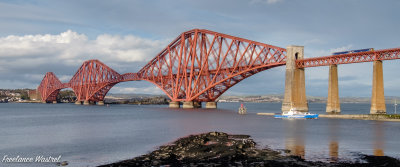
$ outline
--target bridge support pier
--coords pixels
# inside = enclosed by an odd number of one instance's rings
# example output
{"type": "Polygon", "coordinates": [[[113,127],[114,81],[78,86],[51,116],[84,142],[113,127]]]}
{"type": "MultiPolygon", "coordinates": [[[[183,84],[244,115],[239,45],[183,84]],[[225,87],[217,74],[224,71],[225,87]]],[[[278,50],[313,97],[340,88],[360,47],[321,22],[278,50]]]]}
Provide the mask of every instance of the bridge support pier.
{"type": "Polygon", "coordinates": [[[200,102],[193,102],[194,108],[202,108],[202,103],[200,102]]]}
{"type": "Polygon", "coordinates": [[[190,109],[194,108],[194,104],[193,101],[185,101],[184,103],[183,101],[183,105],[182,108],[185,109],[190,109]]]}
{"type": "Polygon", "coordinates": [[[80,101],[76,101],[75,104],[77,105],[81,105],[83,103],[80,101]]]}
{"type": "Polygon", "coordinates": [[[178,101],[173,101],[169,102],[169,108],[180,108],[180,102],[178,101]]]}
{"type": "Polygon", "coordinates": [[[100,106],[104,105],[104,101],[99,101],[98,100],[97,105],[102,105],[100,106]]]}
{"type": "Polygon", "coordinates": [[[329,66],[329,84],[327,101],[326,110],[327,113],[340,113],[341,111],[340,106],[339,95],[338,84],[338,80],[337,65],[335,64],[329,66]]]}
{"type": "Polygon", "coordinates": [[[90,105],[89,101],[87,100],[86,99],[83,103],[83,105],[90,105]]]}
{"type": "Polygon", "coordinates": [[[285,91],[284,99],[282,103],[282,112],[286,112],[292,109],[297,111],[304,112],[308,112],[308,105],[306,97],[305,88],[305,77],[304,68],[297,68],[296,64],[296,60],[304,58],[304,46],[288,46],[287,49],[286,68],[285,91]]]}
{"type": "Polygon", "coordinates": [[[384,91],[383,74],[383,70],[382,61],[378,60],[373,62],[373,77],[372,90],[371,105],[370,114],[386,114],[386,108],[384,96],[384,91]]]}
{"type": "Polygon", "coordinates": [[[217,102],[206,102],[206,108],[213,109],[217,108],[217,102]]]}

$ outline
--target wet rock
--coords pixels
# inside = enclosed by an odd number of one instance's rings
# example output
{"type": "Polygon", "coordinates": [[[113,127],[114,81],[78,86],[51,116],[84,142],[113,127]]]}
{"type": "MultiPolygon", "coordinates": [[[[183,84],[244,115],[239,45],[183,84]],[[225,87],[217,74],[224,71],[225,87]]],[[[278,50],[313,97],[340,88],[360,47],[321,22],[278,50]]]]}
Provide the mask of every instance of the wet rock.
{"type": "Polygon", "coordinates": [[[157,166],[161,163],[157,160],[154,160],[152,163],[153,166],[157,166]]]}
{"type": "Polygon", "coordinates": [[[67,161],[63,161],[61,162],[57,162],[56,165],[59,166],[67,166],[68,164],[68,162],[67,161]]]}
{"type": "Polygon", "coordinates": [[[400,166],[400,161],[394,158],[388,157],[362,156],[361,158],[368,163],[362,163],[358,162],[354,163],[344,162],[334,163],[314,162],[306,161],[300,157],[281,155],[282,151],[277,151],[267,148],[262,149],[256,148],[256,143],[247,135],[231,135],[221,132],[210,132],[208,133],[193,135],[180,139],[169,145],[160,146],[159,149],[147,154],[128,160],[102,166],[116,166],[120,167],[129,166],[255,166],[281,166],[285,167],[294,166],[314,166],[319,167],[326,166],[330,167],[343,166],[400,166]]]}

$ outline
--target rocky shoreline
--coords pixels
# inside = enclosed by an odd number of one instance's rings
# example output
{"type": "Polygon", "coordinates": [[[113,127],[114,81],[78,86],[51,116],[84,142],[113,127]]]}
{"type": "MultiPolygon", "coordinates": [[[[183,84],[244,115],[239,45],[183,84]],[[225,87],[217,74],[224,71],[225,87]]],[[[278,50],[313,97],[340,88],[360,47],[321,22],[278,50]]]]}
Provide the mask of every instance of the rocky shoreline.
{"type": "Polygon", "coordinates": [[[114,167],[137,166],[277,166],[281,167],[298,166],[315,166],[319,167],[326,166],[330,167],[343,166],[400,166],[400,160],[386,156],[380,156],[360,155],[360,159],[355,162],[319,162],[307,161],[296,156],[282,155],[281,152],[267,148],[261,149],[256,147],[256,143],[247,135],[233,135],[221,132],[210,132],[205,134],[191,135],[180,139],[170,144],[161,146],[156,150],[150,153],[135,158],[101,166],[102,167],[114,167]]]}

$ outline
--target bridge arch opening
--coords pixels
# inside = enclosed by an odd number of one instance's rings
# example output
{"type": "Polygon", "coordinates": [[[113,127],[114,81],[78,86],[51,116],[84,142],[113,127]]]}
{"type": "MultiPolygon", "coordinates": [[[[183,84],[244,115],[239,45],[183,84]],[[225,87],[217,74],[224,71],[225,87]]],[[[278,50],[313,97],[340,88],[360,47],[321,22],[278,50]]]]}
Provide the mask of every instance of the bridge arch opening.
{"type": "Polygon", "coordinates": [[[264,70],[257,73],[242,80],[235,85],[231,87],[223,94],[220,96],[241,95],[245,96],[248,95],[254,95],[258,96],[269,95],[281,95],[284,91],[284,85],[285,79],[281,72],[285,70],[285,66],[279,66],[281,67],[277,67],[264,70]],[[263,84],[258,84],[260,83],[265,83],[263,84]]]}
{"type": "Polygon", "coordinates": [[[167,104],[169,97],[158,87],[154,84],[150,82],[146,81],[129,81],[125,82],[121,82],[115,85],[109,90],[104,99],[104,103],[113,103],[134,104],[167,104]]]}
{"type": "Polygon", "coordinates": [[[60,90],[57,95],[57,102],[66,103],[71,103],[75,102],[77,98],[75,93],[72,88],[63,88],[65,89],[60,89],[60,90]]]}

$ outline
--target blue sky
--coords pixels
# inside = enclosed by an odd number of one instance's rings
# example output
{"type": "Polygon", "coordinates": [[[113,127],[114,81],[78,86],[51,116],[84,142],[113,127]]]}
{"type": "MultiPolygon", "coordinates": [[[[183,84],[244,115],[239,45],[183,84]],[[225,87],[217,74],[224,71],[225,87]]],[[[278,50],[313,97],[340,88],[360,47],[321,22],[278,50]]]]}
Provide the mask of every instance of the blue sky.
{"type": "MultiPolygon", "coordinates": [[[[53,71],[64,83],[69,80],[84,60],[91,59],[99,59],[120,73],[135,72],[143,66],[180,33],[195,28],[207,29],[282,47],[290,45],[305,45],[305,57],[328,56],[331,52],[351,49],[368,48],[382,49],[400,47],[400,31],[399,13],[400,1],[394,0],[375,1],[369,0],[306,0],[206,0],[200,1],[182,0],[170,1],[156,0],[138,1],[118,0],[114,1],[80,0],[6,1],[0,0],[0,88],[36,88],[46,72],[53,71]]],[[[370,96],[372,81],[372,63],[339,65],[339,84],[340,96],[370,96]]],[[[243,81],[226,92],[231,95],[282,94],[284,89],[284,67],[263,71],[243,81]]],[[[328,84],[328,67],[306,68],[306,95],[317,96],[326,96],[328,84]]],[[[400,96],[400,85],[398,60],[384,62],[385,96],[400,96]]],[[[110,92],[117,93],[142,93],[163,94],[160,90],[150,83],[143,81],[122,83],[115,86],[110,92]]]]}

